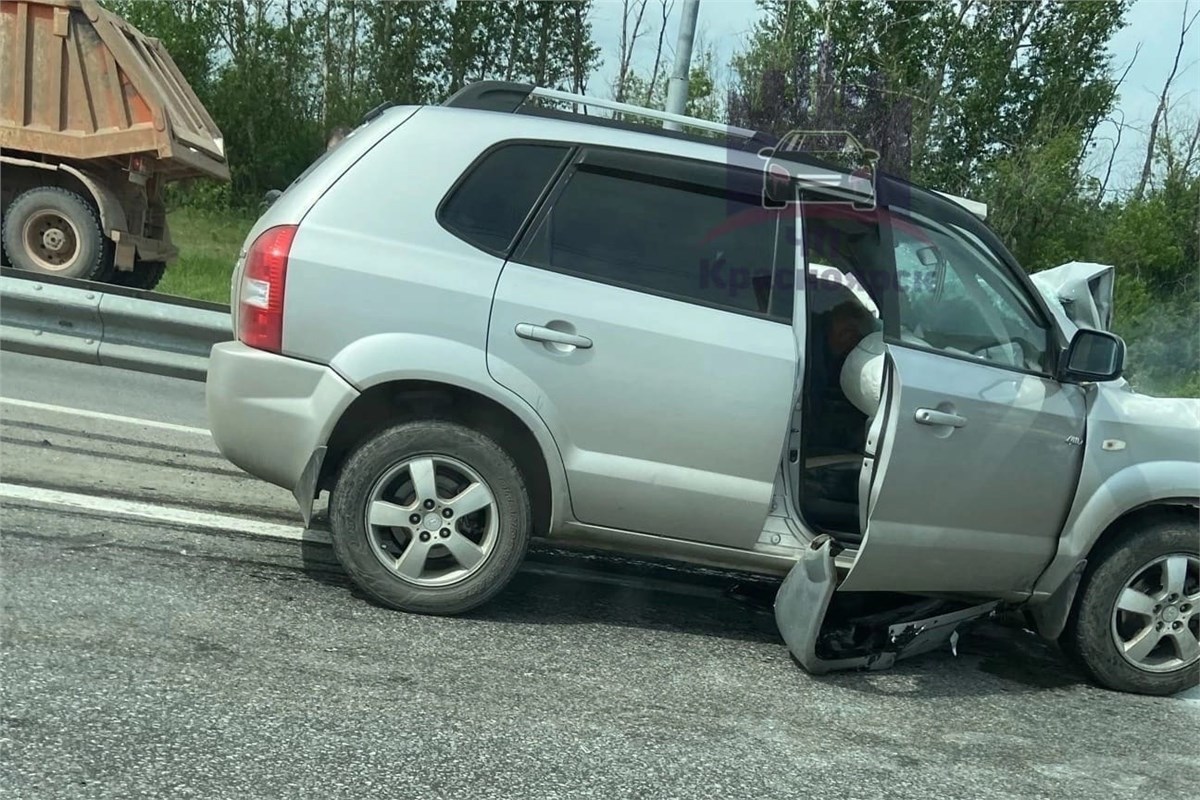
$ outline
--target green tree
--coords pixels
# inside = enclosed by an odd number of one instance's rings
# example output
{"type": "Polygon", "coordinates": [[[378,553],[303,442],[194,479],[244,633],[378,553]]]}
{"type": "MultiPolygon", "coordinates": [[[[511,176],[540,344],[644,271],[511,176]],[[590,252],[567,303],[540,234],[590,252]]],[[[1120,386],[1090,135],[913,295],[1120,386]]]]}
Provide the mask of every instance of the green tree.
{"type": "Polygon", "coordinates": [[[221,7],[206,0],[110,0],[103,4],[145,33],[160,39],[185,78],[202,102],[208,97],[213,71],[218,58],[218,43],[217,22],[221,7]]]}
{"type": "MultiPolygon", "coordinates": [[[[687,116],[714,121],[723,121],[725,117],[725,100],[716,75],[716,55],[711,46],[701,43],[696,49],[689,74],[688,95],[684,111],[687,116]]],[[[631,69],[626,77],[626,96],[640,105],[661,110],[665,109],[668,81],[660,80],[652,84],[648,76],[631,69]]]]}
{"type": "Polygon", "coordinates": [[[447,46],[450,32],[448,8],[444,3],[408,2],[364,4],[361,11],[364,21],[364,60],[370,88],[365,92],[372,102],[429,103],[441,98],[447,85],[442,70],[442,54],[447,46]]]}

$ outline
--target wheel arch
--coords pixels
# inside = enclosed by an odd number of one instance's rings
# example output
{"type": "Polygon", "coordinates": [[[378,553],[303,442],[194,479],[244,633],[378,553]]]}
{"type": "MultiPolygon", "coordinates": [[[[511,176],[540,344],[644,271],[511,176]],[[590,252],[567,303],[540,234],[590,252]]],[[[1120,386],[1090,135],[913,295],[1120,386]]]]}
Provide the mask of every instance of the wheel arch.
{"type": "Polygon", "coordinates": [[[1187,517],[1189,508],[1195,509],[1200,506],[1200,497],[1167,497],[1145,503],[1126,510],[1113,520],[1099,533],[1087,554],[1090,568],[1104,556],[1126,532],[1158,519],[1187,517]]]}
{"type": "Polygon", "coordinates": [[[1200,504],[1200,463],[1170,460],[1132,463],[1097,482],[1095,488],[1077,497],[1059,539],[1056,554],[1035,583],[1031,599],[1036,602],[1047,599],[1054,594],[1082,560],[1087,558],[1101,538],[1120,520],[1146,507],[1200,504]]]}
{"type": "Polygon", "coordinates": [[[6,183],[14,178],[29,185],[18,188],[18,192],[41,185],[52,185],[70,189],[90,199],[94,204],[99,214],[104,236],[111,239],[113,231],[127,231],[128,221],[124,210],[115,192],[96,177],[71,165],[40,162],[7,155],[0,155],[0,162],[5,165],[5,177],[6,183]],[[44,181],[48,172],[55,177],[48,183],[44,181]],[[15,177],[10,170],[16,170],[15,177]]]}
{"type": "Polygon", "coordinates": [[[1062,634],[1079,603],[1078,589],[1122,538],[1131,530],[1162,518],[1187,518],[1190,508],[1193,515],[1200,506],[1200,497],[1183,494],[1177,496],[1165,496],[1143,502],[1124,509],[1094,533],[1083,552],[1071,557],[1064,575],[1047,580],[1049,568],[1039,581],[1038,587],[1042,592],[1041,596],[1035,595],[1032,611],[1039,633],[1047,639],[1056,639],[1062,634]]]}
{"type": "MultiPolygon", "coordinates": [[[[1097,539],[1084,566],[1059,639],[1060,647],[1103,686],[1121,691],[1155,695],[1173,694],[1194,685],[1200,677],[1200,661],[1194,645],[1195,633],[1187,619],[1174,596],[1164,598],[1170,585],[1166,572],[1158,574],[1163,592],[1152,599],[1143,595],[1130,606],[1120,601],[1126,591],[1152,564],[1178,554],[1193,562],[1196,556],[1196,511],[1194,498],[1186,497],[1147,503],[1119,516],[1097,539]],[[1165,637],[1172,637],[1174,653],[1168,653],[1173,663],[1145,661],[1165,637]],[[1118,606],[1147,619],[1132,625],[1117,616],[1118,606]],[[1130,652],[1129,647],[1134,641],[1150,643],[1148,649],[1130,652]],[[1168,617],[1164,606],[1175,604],[1174,616],[1168,617]],[[1147,623],[1157,618],[1153,631],[1147,623]],[[1174,619],[1173,631],[1165,628],[1174,619]],[[1194,646],[1184,648],[1186,639],[1194,646]]],[[[1182,575],[1175,573],[1182,593],[1189,582],[1187,566],[1182,575]]]]}
{"type": "Polygon", "coordinates": [[[365,388],[340,416],[327,441],[327,449],[317,481],[317,489],[331,489],[347,456],[361,443],[388,426],[409,420],[442,419],[457,422],[488,435],[514,459],[527,485],[533,516],[533,534],[544,537],[556,526],[564,513],[565,479],[557,450],[548,432],[508,404],[475,388],[442,379],[414,378],[385,380],[365,388]]]}

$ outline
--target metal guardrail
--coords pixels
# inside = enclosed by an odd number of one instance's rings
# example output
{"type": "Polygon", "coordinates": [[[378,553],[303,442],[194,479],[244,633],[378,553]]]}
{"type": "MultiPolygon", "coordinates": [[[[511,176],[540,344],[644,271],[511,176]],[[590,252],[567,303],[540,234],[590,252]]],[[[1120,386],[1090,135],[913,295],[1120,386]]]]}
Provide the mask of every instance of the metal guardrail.
{"type": "Polygon", "coordinates": [[[6,269],[0,271],[0,349],[202,381],[206,378],[208,358],[213,344],[233,339],[228,307],[97,283],[49,278],[6,269]]]}

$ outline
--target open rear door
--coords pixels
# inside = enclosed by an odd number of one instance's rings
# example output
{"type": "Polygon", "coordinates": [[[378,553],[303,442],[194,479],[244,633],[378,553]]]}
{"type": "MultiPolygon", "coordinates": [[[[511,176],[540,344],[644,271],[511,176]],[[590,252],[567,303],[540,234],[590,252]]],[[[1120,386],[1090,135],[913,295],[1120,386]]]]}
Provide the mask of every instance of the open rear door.
{"type": "Polygon", "coordinates": [[[1064,386],[1047,377],[902,344],[889,344],[882,403],[870,427],[859,491],[864,536],[855,563],[838,590],[1001,595],[1026,590],[1052,555],[1073,494],[1082,458],[1085,408],[1079,387],[1064,386]]]}

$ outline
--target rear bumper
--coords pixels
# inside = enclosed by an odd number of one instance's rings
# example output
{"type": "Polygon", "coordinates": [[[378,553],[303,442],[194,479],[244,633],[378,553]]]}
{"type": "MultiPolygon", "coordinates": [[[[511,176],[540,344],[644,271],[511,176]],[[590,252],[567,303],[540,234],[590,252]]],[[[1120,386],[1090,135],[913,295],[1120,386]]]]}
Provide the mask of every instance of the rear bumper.
{"type": "Polygon", "coordinates": [[[210,429],[218,450],[231,462],[253,475],[274,484],[293,491],[308,481],[305,471],[315,451],[324,446],[341,415],[359,393],[328,367],[254,349],[237,342],[215,344],[210,355],[206,387],[206,402],[210,429]]]}

